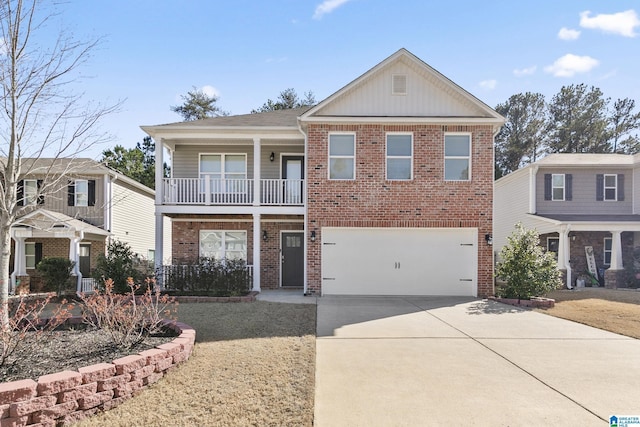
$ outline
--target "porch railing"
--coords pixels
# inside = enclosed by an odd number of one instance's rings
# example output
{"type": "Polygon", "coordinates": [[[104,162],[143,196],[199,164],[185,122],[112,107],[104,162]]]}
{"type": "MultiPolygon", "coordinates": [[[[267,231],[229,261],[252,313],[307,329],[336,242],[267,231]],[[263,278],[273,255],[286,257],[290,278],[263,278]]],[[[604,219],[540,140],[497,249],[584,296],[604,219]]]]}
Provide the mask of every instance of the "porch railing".
{"type": "MultiPolygon", "coordinates": [[[[198,265],[163,265],[159,271],[157,270],[157,277],[161,276],[161,285],[163,289],[191,292],[196,292],[204,290],[211,291],[215,289],[204,289],[211,287],[216,279],[210,276],[211,271],[202,271],[198,265]],[[206,286],[202,286],[202,273],[207,274],[206,286]]],[[[228,278],[232,281],[240,281],[234,285],[242,285],[247,292],[252,288],[253,270],[253,265],[246,265],[244,272],[240,271],[241,275],[228,278]]]]}
{"type": "MultiPolygon", "coordinates": [[[[218,179],[196,178],[164,178],[162,187],[163,195],[163,204],[178,205],[253,205],[254,193],[254,179],[218,179]]],[[[260,203],[266,205],[302,205],[304,201],[305,184],[303,179],[260,179],[260,203]]]]}
{"type": "Polygon", "coordinates": [[[81,280],[81,287],[80,292],[87,294],[92,293],[93,293],[95,289],[96,283],[95,279],[91,278],[84,278],[84,276],[81,280]]]}

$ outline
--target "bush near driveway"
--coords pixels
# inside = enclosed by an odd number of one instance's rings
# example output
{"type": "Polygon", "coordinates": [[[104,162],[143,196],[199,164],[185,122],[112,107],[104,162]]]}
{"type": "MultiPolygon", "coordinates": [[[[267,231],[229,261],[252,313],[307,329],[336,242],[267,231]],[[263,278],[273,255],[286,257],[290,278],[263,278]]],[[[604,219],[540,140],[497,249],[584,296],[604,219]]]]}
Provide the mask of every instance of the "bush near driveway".
{"type": "Polygon", "coordinates": [[[79,423],[77,427],[98,426],[224,426],[312,426],[315,374],[315,336],[316,306],[308,304],[286,304],[258,301],[253,303],[224,304],[218,303],[181,304],[178,308],[178,319],[194,327],[197,332],[197,343],[189,361],[168,374],[164,379],[133,399],[110,411],[79,423]]]}

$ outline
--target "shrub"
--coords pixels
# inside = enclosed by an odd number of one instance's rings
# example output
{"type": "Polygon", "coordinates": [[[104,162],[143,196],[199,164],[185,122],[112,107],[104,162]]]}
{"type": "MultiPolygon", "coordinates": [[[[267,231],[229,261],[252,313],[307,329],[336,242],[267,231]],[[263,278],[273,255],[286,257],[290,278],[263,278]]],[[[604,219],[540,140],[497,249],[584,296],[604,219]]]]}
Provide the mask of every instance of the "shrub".
{"type": "MultiPolygon", "coordinates": [[[[65,299],[45,319],[43,313],[52,296],[41,299],[30,301],[23,294],[14,304],[10,304],[7,309],[9,321],[7,327],[0,327],[0,367],[10,370],[21,362],[23,358],[15,356],[19,354],[37,353],[47,346],[47,340],[58,326],[65,322],[70,316],[71,305],[66,305],[65,299]]],[[[0,307],[0,316],[4,317],[4,310],[0,307]]]]}
{"type": "Polygon", "coordinates": [[[508,237],[508,244],[502,248],[496,270],[496,276],[506,282],[498,291],[501,296],[508,298],[529,299],[535,296],[542,296],[549,292],[562,286],[561,273],[557,267],[557,262],[552,252],[546,252],[539,246],[539,234],[534,230],[528,230],[518,223],[512,235],[508,237]]]}
{"type": "Polygon", "coordinates": [[[248,271],[246,261],[239,259],[229,259],[217,260],[213,258],[201,257],[194,264],[174,265],[164,267],[164,288],[181,294],[217,296],[239,296],[246,295],[251,287],[251,276],[248,271]]]}
{"type": "Polygon", "coordinates": [[[174,298],[161,294],[153,279],[147,278],[145,282],[146,288],[143,294],[136,297],[136,293],[140,288],[131,277],[126,280],[130,291],[124,295],[113,293],[114,283],[111,279],[107,279],[104,284],[104,292],[97,290],[91,295],[80,294],[80,298],[85,303],[82,307],[84,321],[91,326],[104,330],[108,333],[113,343],[120,348],[129,349],[143,342],[148,336],[158,334],[163,332],[164,319],[176,320],[177,304],[174,298]]]}
{"type": "Polygon", "coordinates": [[[115,239],[109,242],[107,249],[107,255],[99,254],[95,268],[92,274],[93,278],[99,283],[103,283],[108,279],[112,280],[113,287],[112,292],[123,294],[129,291],[128,280],[131,277],[136,282],[142,279],[141,274],[136,267],[137,258],[131,247],[126,243],[115,239]]]}
{"type": "Polygon", "coordinates": [[[71,276],[75,263],[67,258],[59,257],[46,257],[41,260],[35,268],[41,273],[45,283],[44,290],[47,291],[56,292],[58,296],[71,289],[71,276]]]}

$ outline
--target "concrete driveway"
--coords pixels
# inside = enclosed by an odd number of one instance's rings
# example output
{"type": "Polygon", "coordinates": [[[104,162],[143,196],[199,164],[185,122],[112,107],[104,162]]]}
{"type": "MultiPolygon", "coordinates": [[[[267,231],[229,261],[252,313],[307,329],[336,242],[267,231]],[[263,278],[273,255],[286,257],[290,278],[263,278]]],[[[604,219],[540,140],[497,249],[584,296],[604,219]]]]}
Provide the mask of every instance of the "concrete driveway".
{"type": "Polygon", "coordinates": [[[442,297],[328,297],[318,298],[316,373],[315,426],[365,426],[491,425],[496,426],[566,425],[607,426],[610,415],[640,415],[640,341],[557,318],[489,301],[442,297]]]}

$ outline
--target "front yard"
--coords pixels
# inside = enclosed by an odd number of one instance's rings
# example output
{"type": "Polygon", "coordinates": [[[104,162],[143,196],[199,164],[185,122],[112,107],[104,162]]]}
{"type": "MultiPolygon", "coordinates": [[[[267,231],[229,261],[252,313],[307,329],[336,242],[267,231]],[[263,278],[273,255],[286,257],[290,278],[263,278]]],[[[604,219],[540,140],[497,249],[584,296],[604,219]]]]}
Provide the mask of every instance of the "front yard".
{"type": "Polygon", "coordinates": [[[313,422],[315,371],[315,344],[316,306],[308,304],[282,304],[257,301],[253,303],[208,303],[179,305],[178,318],[197,330],[197,344],[189,361],[168,374],[164,379],[133,399],[112,410],[81,422],[77,426],[207,426],[311,426],[313,422]]]}
{"type": "Polygon", "coordinates": [[[540,312],[581,323],[638,339],[640,339],[640,291],[620,290],[597,288],[586,288],[578,290],[563,290],[551,292],[548,297],[556,300],[555,307],[548,309],[536,309],[540,312]]]}

